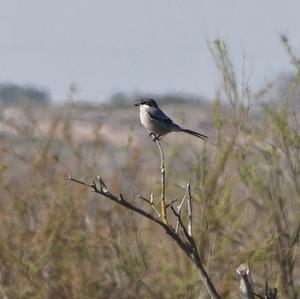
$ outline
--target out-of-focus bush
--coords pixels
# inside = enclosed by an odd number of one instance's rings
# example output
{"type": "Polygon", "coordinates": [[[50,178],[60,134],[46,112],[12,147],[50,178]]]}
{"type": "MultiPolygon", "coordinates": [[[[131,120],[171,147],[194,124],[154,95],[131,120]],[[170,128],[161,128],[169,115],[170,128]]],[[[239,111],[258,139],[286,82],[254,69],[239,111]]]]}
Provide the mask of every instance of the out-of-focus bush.
{"type": "Polygon", "coordinates": [[[21,86],[11,83],[0,83],[0,102],[6,104],[12,105],[17,104],[28,104],[26,103],[33,104],[45,104],[50,101],[50,97],[49,92],[44,89],[36,87],[30,86],[21,86]]]}

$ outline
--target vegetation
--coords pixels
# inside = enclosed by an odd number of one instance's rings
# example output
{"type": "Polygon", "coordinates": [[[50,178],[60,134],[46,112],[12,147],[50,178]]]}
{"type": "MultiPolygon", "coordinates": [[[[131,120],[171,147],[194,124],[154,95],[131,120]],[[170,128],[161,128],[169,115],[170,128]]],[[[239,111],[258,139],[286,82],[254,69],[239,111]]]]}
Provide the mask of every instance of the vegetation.
{"type": "MultiPolygon", "coordinates": [[[[160,184],[160,162],[156,146],[140,126],[137,111],[129,105],[120,109],[116,106],[82,107],[75,104],[62,106],[42,106],[22,111],[21,115],[7,117],[10,108],[2,110],[0,157],[0,294],[5,298],[209,298],[193,264],[161,229],[138,215],[98,195],[65,180],[68,174],[88,181],[100,174],[113,194],[121,194],[132,203],[154,214],[150,206],[138,197],[154,195],[154,202],[159,210],[160,184]]],[[[299,111],[293,108],[299,99],[300,66],[287,40],[282,38],[295,70],[288,86],[280,90],[280,98],[276,103],[267,101],[268,95],[276,93],[277,86],[271,84],[254,94],[245,80],[239,85],[226,45],[220,41],[213,43],[210,49],[219,71],[222,86],[211,104],[195,103],[162,106],[171,115],[186,126],[203,131],[210,137],[206,144],[187,136],[173,134],[163,139],[166,173],[166,201],[181,200],[190,179],[193,198],[193,234],[204,266],[222,298],[237,298],[239,291],[234,269],[245,261],[251,266],[255,292],[263,295],[266,281],[279,292],[279,298],[299,298],[300,274],[299,261],[300,207],[300,133],[299,111]]],[[[175,226],[177,219],[168,208],[168,221],[175,226]]],[[[183,212],[182,219],[186,224],[188,216],[183,212]]]]}
{"type": "Polygon", "coordinates": [[[18,104],[25,103],[40,104],[44,104],[49,102],[50,98],[49,93],[45,90],[40,88],[28,86],[21,86],[11,83],[1,83],[0,86],[0,102],[1,102],[5,104],[18,104]]]}

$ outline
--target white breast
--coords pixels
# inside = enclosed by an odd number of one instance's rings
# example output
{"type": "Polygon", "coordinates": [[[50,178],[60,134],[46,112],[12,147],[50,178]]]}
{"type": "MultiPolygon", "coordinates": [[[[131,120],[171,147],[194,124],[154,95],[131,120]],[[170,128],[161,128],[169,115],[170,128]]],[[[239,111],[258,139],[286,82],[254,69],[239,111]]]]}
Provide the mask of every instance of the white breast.
{"type": "Polygon", "coordinates": [[[151,111],[152,108],[147,105],[140,105],[140,119],[143,126],[151,133],[153,133],[157,135],[163,135],[171,131],[169,125],[165,124],[162,122],[155,120],[151,117],[149,115],[149,110],[151,111]]]}
{"type": "Polygon", "coordinates": [[[147,128],[148,129],[149,129],[148,116],[147,109],[150,108],[146,105],[140,105],[140,120],[143,126],[147,128]]]}

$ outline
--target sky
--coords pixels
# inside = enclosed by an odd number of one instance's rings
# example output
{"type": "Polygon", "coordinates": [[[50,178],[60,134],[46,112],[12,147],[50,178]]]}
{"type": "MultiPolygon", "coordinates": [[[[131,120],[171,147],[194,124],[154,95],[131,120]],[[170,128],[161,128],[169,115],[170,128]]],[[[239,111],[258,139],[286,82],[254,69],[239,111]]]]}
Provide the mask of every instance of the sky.
{"type": "Polygon", "coordinates": [[[246,71],[250,76],[250,83],[253,89],[257,89],[280,73],[290,69],[287,55],[279,40],[280,34],[287,34],[295,50],[300,50],[300,23],[299,18],[300,0],[129,0],[0,0],[0,81],[42,86],[50,90],[53,100],[58,101],[66,100],[70,83],[75,82],[79,89],[78,97],[98,102],[103,101],[116,92],[153,94],[173,92],[186,92],[212,98],[219,85],[218,73],[208,48],[208,42],[218,38],[227,41],[237,74],[241,74],[244,54],[246,58],[246,71]]]}

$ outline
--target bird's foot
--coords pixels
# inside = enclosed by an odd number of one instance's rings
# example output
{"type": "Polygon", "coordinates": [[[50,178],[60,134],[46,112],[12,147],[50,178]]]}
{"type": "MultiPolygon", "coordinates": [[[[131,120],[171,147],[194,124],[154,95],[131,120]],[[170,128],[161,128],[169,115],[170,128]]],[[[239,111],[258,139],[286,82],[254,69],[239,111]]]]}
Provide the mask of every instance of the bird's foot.
{"type": "Polygon", "coordinates": [[[154,142],[157,141],[159,141],[161,137],[160,135],[157,135],[152,132],[148,135],[152,138],[152,139],[154,142]]]}

